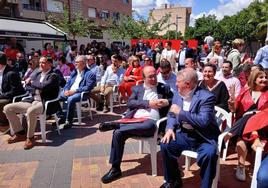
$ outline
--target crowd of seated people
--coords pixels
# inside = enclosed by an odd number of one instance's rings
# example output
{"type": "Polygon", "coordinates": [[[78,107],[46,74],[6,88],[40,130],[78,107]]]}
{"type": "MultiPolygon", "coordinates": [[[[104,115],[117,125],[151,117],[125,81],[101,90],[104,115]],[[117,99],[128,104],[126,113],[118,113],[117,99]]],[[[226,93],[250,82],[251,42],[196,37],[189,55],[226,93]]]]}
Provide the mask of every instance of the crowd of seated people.
{"type": "MultiPolygon", "coordinates": [[[[201,168],[202,187],[210,187],[215,176],[217,154],[215,146],[220,131],[215,118],[214,106],[218,106],[228,112],[235,113],[233,127],[225,138],[225,142],[233,136],[237,148],[238,158],[237,179],[245,181],[246,177],[245,168],[245,160],[251,145],[253,149],[261,145],[258,139],[265,140],[266,128],[263,124],[260,129],[253,130],[248,122],[254,117],[265,118],[260,115],[267,111],[268,103],[267,89],[268,85],[266,68],[264,71],[260,63],[254,66],[250,60],[244,64],[239,55],[245,42],[241,39],[235,39],[233,43],[233,48],[228,52],[223,51],[220,41],[215,41],[211,49],[206,49],[202,54],[202,58],[205,53],[207,57],[202,63],[199,57],[194,56],[193,50],[187,46],[185,41],[181,41],[181,46],[178,52],[172,48],[172,42],[167,42],[164,49],[160,42],[154,49],[149,43],[139,42],[137,46],[123,48],[115,45],[108,49],[105,44],[94,41],[90,44],[78,47],[72,44],[65,53],[50,44],[46,43],[42,52],[32,51],[28,57],[22,52],[17,50],[15,55],[6,48],[6,53],[0,52],[0,86],[1,96],[0,127],[9,126],[14,131],[14,135],[8,139],[8,143],[13,143],[25,140],[24,149],[30,149],[35,146],[34,134],[38,115],[42,113],[44,102],[57,97],[61,88],[60,100],[67,101],[66,115],[58,103],[53,110],[57,111],[63,123],[65,122],[64,128],[71,128],[73,124],[75,103],[80,101],[82,92],[87,92],[86,99],[92,99],[96,101],[96,111],[108,112],[110,107],[110,101],[114,86],[118,87],[119,96],[127,103],[128,111],[125,118],[136,119],[136,121],[123,126],[119,124],[105,124],[99,127],[101,131],[113,130],[112,147],[110,156],[111,170],[103,176],[102,182],[107,183],[117,179],[121,174],[120,164],[122,160],[124,144],[127,139],[133,136],[140,136],[149,137],[153,135],[157,121],[162,117],[168,116],[167,126],[162,128],[165,133],[161,141],[161,150],[163,159],[165,183],[160,187],[178,187],[182,186],[179,169],[176,160],[184,149],[193,149],[199,153],[198,164],[201,168]],[[12,99],[17,95],[23,94],[27,91],[33,95],[30,100],[12,103],[12,99]],[[23,128],[16,114],[26,114],[27,122],[27,133],[23,128]],[[245,130],[250,130],[245,137],[245,130]]],[[[264,175],[263,169],[267,167],[267,156],[260,167],[260,177],[264,175]]],[[[259,180],[263,186],[265,180],[259,180]]]]}

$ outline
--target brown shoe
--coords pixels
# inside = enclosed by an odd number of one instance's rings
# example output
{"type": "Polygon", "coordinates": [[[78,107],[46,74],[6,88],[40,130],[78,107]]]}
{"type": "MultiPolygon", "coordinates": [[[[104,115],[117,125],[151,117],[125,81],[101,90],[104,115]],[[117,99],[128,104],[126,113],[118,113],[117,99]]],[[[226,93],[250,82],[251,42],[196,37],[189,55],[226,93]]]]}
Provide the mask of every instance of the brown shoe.
{"type": "Polygon", "coordinates": [[[14,135],[7,140],[8,144],[19,142],[24,141],[26,139],[26,135],[25,134],[21,135],[22,134],[16,134],[14,135]]]}
{"type": "Polygon", "coordinates": [[[27,138],[25,144],[24,145],[24,149],[27,150],[28,150],[34,147],[35,146],[35,142],[34,138],[27,138]]]}
{"type": "Polygon", "coordinates": [[[0,135],[3,135],[8,133],[10,129],[9,125],[2,126],[1,124],[0,129],[0,135]]]}

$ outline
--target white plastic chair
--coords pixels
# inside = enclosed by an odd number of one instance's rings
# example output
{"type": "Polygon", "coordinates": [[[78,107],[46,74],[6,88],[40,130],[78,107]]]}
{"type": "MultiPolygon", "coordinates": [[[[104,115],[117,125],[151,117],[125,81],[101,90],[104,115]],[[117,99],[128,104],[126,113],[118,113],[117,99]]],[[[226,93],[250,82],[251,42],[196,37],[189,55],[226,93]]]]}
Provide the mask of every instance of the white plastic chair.
{"type": "Polygon", "coordinates": [[[257,175],[260,165],[261,165],[262,157],[263,148],[261,147],[257,147],[256,151],[255,160],[253,174],[250,188],[257,188],[257,175]]]}
{"type": "Polygon", "coordinates": [[[110,104],[110,112],[113,112],[113,106],[114,108],[113,103],[114,101],[118,101],[120,107],[120,99],[118,91],[118,85],[114,85],[113,88],[113,90],[111,94],[110,95],[109,104],[110,102],[109,106],[110,104]]]}
{"type": "MultiPolygon", "coordinates": [[[[57,98],[55,99],[46,101],[45,104],[44,112],[42,114],[38,115],[38,119],[40,123],[41,134],[42,142],[45,143],[46,143],[46,118],[48,114],[47,113],[48,106],[49,104],[54,102],[59,101],[60,97],[60,91],[59,94],[57,98]]],[[[59,123],[59,118],[58,118],[56,113],[52,114],[49,115],[54,117],[56,123],[57,129],[59,136],[61,133],[60,134],[59,123]]],[[[20,118],[21,124],[22,122],[23,113],[21,116],[21,114],[19,116],[20,118]]],[[[30,97],[32,96],[29,96],[27,97],[22,98],[25,99],[30,97]]]]}
{"type": "Polygon", "coordinates": [[[139,153],[142,154],[144,149],[144,141],[147,141],[149,145],[150,149],[151,164],[152,172],[152,176],[157,176],[157,145],[158,131],[160,123],[167,120],[167,117],[166,117],[157,121],[156,125],[156,129],[154,134],[153,137],[130,137],[136,140],[139,140],[139,153]]]}
{"type": "MultiPolygon", "coordinates": [[[[215,188],[217,188],[219,178],[220,174],[220,154],[222,146],[223,139],[224,137],[228,132],[231,128],[231,122],[230,113],[227,112],[223,109],[219,107],[215,106],[216,116],[217,117],[221,119],[222,121],[226,120],[226,127],[220,135],[219,134],[218,141],[218,155],[217,164],[216,175],[213,181],[212,187],[215,188]]],[[[197,152],[192,151],[188,150],[186,150],[181,153],[185,156],[185,166],[186,170],[189,170],[191,158],[197,158],[197,152]]],[[[222,124],[219,127],[221,131],[222,129],[222,124]]]]}
{"type": "Polygon", "coordinates": [[[90,92],[86,91],[84,92],[82,92],[81,95],[80,102],[77,102],[76,105],[77,116],[79,125],[81,125],[82,121],[82,106],[85,105],[86,105],[85,109],[89,112],[89,115],[91,120],[93,119],[92,115],[91,106],[88,98],[84,99],[84,96],[90,92]]]}
{"type": "MultiPolygon", "coordinates": [[[[17,96],[14,96],[12,100],[12,103],[18,102],[18,99],[22,99],[22,98],[27,96],[28,94],[29,96],[29,92],[27,90],[25,93],[17,96]]],[[[10,134],[13,135],[14,135],[14,132],[11,126],[10,126],[8,130],[6,131],[10,130],[10,134]]]]}
{"type": "Polygon", "coordinates": [[[12,103],[18,102],[18,98],[19,100],[21,97],[21,100],[24,96],[25,97],[29,95],[29,93],[27,90],[25,93],[17,96],[14,96],[12,100],[12,103]]]}

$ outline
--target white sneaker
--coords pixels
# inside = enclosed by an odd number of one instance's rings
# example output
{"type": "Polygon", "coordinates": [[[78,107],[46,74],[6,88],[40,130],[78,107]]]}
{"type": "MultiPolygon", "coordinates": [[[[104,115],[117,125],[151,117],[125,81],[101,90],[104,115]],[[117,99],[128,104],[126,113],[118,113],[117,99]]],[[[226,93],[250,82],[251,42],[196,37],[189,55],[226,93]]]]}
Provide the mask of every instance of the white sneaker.
{"type": "Polygon", "coordinates": [[[240,167],[238,166],[236,170],[236,178],[241,181],[246,181],[245,167],[240,167]]]}

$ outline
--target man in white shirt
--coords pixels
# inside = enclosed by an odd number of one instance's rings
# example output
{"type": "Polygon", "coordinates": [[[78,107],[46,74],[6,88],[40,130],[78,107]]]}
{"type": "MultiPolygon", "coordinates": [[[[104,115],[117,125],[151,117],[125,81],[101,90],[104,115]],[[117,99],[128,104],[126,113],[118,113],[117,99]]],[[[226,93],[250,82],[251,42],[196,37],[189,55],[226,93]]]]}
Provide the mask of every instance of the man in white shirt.
{"type": "Polygon", "coordinates": [[[230,98],[231,97],[237,97],[239,95],[241,88],[241,84],[238,78],[234,77],[232,73],[232,70],[233,66],[231,61],[224,61],[222,65],[221,71],[215,75],[215,79],[220,80],[224,82],[228,90],[230,98]]]}
{"type": "Polygon", "coordinates": [[[144,84],[133,87],[133,91],[130,97],[127,105],[129,110],[125,117],[133,119],[138,118],[144,118],[144,120],[139,122],[124,124],[110,124],[105,123],[100,125],[99,130],[102,131],[106,131],[116,129],[113,133],[112,143],[110,157],[110,163],[113,165],[109,172],[102,177],[101,181],[104,183],[108,183],[112,181],[121,176],[121,171],[120,166],[122,161],[125,141],[132,136],[149,137],[153,136],[155,131],[156,121],[160,118],[166,116],[172,100],[173,95],[168,86],[157,82],[157,74],[155,69],[151,66],[146,66],[143,70],[143,74],[144,84]]]}
{"type": "MultiPolygon", "coordinates": [[[[62,93],[61,94],[61,100],[67,101],[67,109],[66,116],[67,120],[64,127],[65,129],[73,127],[72,126],[73,118],[75,110],[75,104],[80,101],[82,92],[90,92],[96,84],[96,75],[91,72],[86,66],[86,57],[83,55],[78,55],[75,60],[75,63],[76,69],[71,73],[70,78],[63,89],[62,93]]],[[[64,120],[65,118],[62,117],[64,120]]]]}
{"type": "MultiPolygon", "coordinates": [[[[37,122],[38,115],[42,114],[44,109],[45,102],[49,100],[56,99],[58,95],[60,87],[59,84],[59,76],[53,72],[52,67],[52,61],[50,61],[45,57],[41,57],[39,61],[40,72],[37,73],[36,77],[31,80],[27,83],[27,87],[29,87],[32,92],[32,97],[26,99],[20,102],[14,103],[9,104],[5,106],[3,110],[7,117],[9,121],[11,127],[15,134],[7,140],[9,144],[25,140],[24,149],[30,149],[35,146],[34,134],[37,122]],[[23,114],[26,113],[27,117],[27,125],[28,127],[27,132],[26,136],[25,131],[17,115],[18,114],[23,114]]],[[[60,106],[58,102],[57,102],[48,108],[47,113],[50,114],[54,113],[58,111],[60,106]]]]}
{"type": "Polygon", "coordinates": [[[172,68],[172,72],[173,70],[175,73],[176,69],[176,50],[172,49],[172,42],[168,41],[169,42],[166,42],[164,50],[163,50],[161,55],[161,59],[163,58],[167,59],[170,63],[172,68]]]}
{"type": "Polygon", "coordinates": [[[186,59],[185,60],[185,68],[194,68],[192,69],[196,70],[196,72],[198,76],[198,80],[202,80],[203,78],[203,74],[197,70],[196,69],[196,64],[193,59],[194,58],[188,58],[186,59]]]}
{"type": "Polygon", "coordinates": [[[204,42],[205,43],[208,45],[209,49],[210,50],[211,50],[214,42],[214,39],[211,35],[211,31],[210,33],[209,31],[208,36],[205,37],[204,42]]]}

